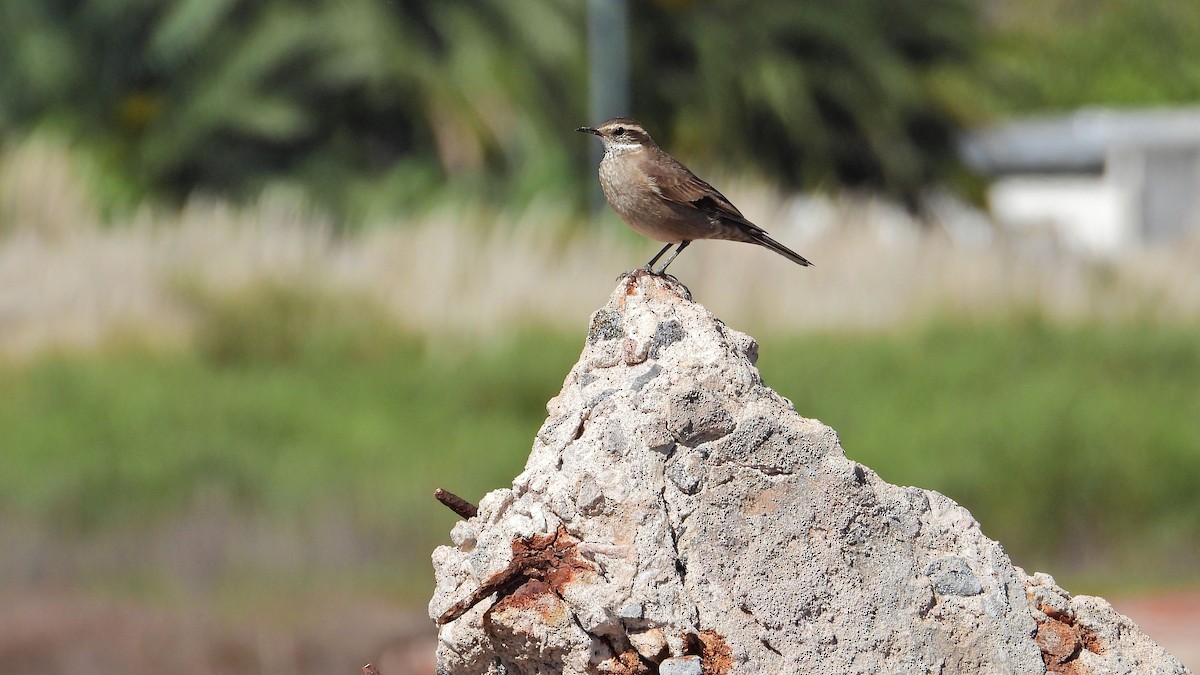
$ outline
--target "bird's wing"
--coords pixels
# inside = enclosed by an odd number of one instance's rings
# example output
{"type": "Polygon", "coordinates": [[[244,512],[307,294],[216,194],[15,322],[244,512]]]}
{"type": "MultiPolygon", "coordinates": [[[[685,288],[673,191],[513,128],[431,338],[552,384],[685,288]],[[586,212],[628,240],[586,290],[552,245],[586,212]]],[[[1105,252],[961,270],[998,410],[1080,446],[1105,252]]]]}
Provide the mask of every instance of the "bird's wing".
{"type": "Polygon", "coordinates": [[[741,212],[722,194],[708,183],[698,177],[676,160],[667,154],[666,160],[657,166],[643,166],[651,178],[654,189],[664,199],[682,204],[687,204],[699,209],[711,212],[715,216],[727,218],[749,226],[755,229],[760,229],[745,219],[741,212]]]}
{"type": "Polygon", "coordinates": [[[650,166],[643,165],[645,171],[650,176],[653,189],[664,199],[682,204],[687,204],[714,217],[736,223],[738,228],[748,239],[737,239],[756,243],[774,251],[800,265],[811,266],[810,261],[768,236],[764,229],[747,220],[735,206],[717,190],[694,174],[671,156],[665,154],[663,162],[650,166]]]}

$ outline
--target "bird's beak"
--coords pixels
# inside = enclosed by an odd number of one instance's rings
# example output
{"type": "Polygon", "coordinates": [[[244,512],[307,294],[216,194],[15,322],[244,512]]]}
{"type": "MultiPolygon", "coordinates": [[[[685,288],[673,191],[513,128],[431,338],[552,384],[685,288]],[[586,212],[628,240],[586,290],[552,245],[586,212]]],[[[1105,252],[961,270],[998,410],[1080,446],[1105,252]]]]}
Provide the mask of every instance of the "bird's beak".
{"type": "Polygon", "coordinates": [[[600,134],[599,130],[595,128],[589,127],[583,126],[585,127],[580,127],[575,131],[588,133],[593,134],[599,136],[600,134]]]}

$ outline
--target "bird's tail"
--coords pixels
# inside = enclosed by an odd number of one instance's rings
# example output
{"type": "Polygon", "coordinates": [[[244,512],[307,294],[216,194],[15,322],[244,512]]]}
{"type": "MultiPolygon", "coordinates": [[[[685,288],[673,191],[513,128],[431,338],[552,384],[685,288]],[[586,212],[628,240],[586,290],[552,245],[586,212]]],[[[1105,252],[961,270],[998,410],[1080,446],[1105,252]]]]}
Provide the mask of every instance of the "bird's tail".
{"type": "Polygon", "coordinates": [[[802,256],[770,237],[763,230],[758,229],[747,232],[752,241],[777,253],[802,266],[813,266],[811,262],[802,256]]]}

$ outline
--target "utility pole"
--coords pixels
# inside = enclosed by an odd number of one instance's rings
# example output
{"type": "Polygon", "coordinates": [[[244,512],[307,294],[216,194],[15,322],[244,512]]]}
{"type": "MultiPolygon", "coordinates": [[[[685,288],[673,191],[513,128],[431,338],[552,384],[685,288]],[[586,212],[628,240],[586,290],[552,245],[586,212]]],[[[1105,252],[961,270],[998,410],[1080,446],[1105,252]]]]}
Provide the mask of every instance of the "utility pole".
{"type": "MultiPolygon", "coordinates": [[[[588,56],[589,116],[588,125],[597,125],[611,117],[632,115],[629,106],[628,8],[627,0],[588,0],[587,21],[588,56]]],[[[591,180],[592,188],[590,204],[593,215],[602,212],[607,206],[596,182],[591,180]]],[[[599,143],[592,143],[590,149],[591,167],[598,164],[603,151],[599,143]]]]}

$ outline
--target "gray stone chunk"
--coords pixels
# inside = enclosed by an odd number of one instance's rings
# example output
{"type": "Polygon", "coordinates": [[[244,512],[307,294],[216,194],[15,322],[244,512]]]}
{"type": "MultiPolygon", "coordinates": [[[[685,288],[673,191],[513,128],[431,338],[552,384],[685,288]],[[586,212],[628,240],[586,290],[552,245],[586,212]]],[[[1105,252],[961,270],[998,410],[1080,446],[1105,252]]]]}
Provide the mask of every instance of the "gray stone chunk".
{"type": "Polygon", "coordinates": [[[593,314],[587,338],[589,344],[618,338],[623,336],[621,316],[619,312],[606,309],[602,309],[593,314]]]}
{"type": "Polygon", "coordinates": [[[752,339],[723,325],[671,280],[639,273],[624,278],[604,308],[595,313],[583,353],[548,408],[550,418],[538,434],[524,471],[506,488],[483,497],[477,516],[455,527],[451,546],[438,547],[433,556],[437,585],[428,609],[441,626],[437,658],[440,675],[529,675],[633,672],[648,662],[662,674],[909,673],[1185,673],[1184,667],[1102,599],[1071,596],[1046,575],[1026,575],[965,509],[937,492],[889,485],[870,469],[847,459],[834,430],[796,413],[790,402],[764,385],[753,363],[758,347],[752,339]]]}
{"type": "Polygon", "coordinates": [[[666,659],[659,664],[659,675],[701,675],[702,671],[702,664],[700,656],[687,656],[683,657],[666,659]]]}
{"type": "Polygon", "coordinates": [[[659,359],[664,349],[682,340],[684,336],[684,329],[678,321],[672,320],[667,320],[657,324],[651,344],[650,353],[650,358],[659,359]]]}
{"type": "Polygon", "coordinates": [[[937,593],[944,595],[967,596],[977,595],[983,592],[983,587],[979,580],[971,570],[966,560],[958,556],[947,556],[930,562],[922,572],[929,577],[937,593]]]}
{"type": "Polygon", "coordinates": [[[643,373],[637,376],[631,383],[631,388],[636,391],[642,389],[648,383],[657,377],[663,371],[659,364],[655,363],[643,373]]]}

